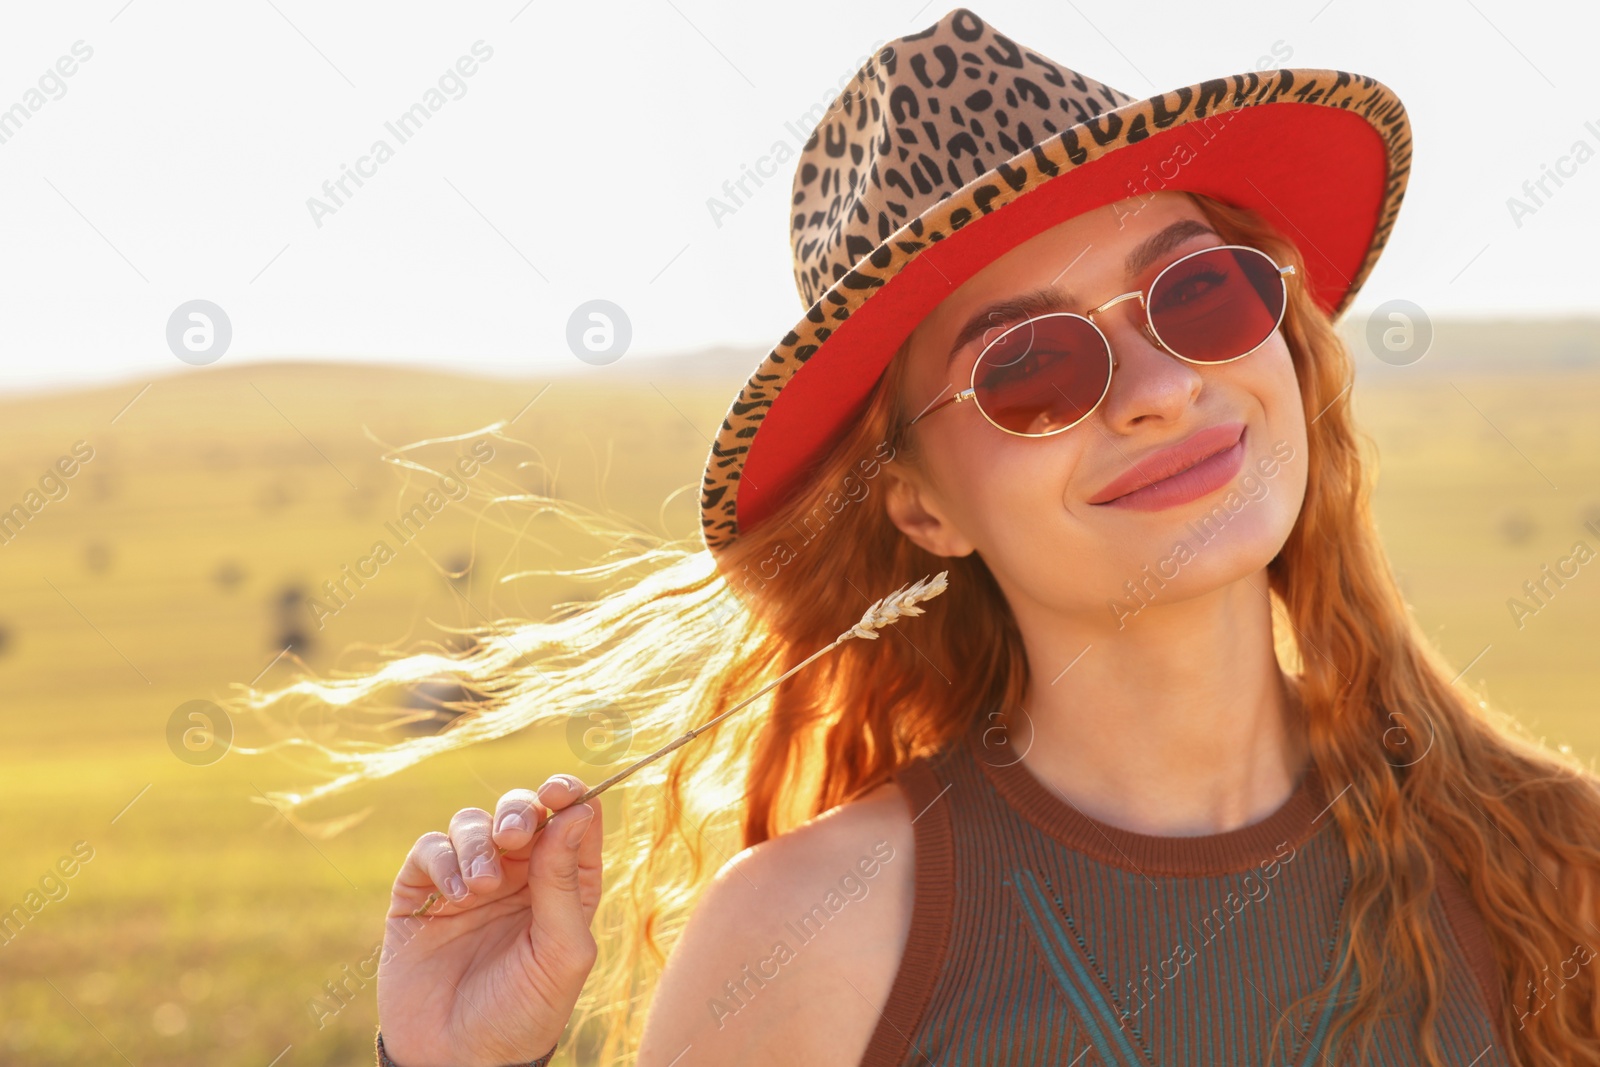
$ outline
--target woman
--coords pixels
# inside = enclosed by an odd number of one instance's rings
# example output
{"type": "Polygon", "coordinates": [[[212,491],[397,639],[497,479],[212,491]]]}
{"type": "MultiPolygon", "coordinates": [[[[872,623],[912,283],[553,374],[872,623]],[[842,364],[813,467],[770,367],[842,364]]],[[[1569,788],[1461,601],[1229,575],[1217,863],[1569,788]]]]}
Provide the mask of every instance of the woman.
{"type": "Polygon", "coordinates": [[[579,615],[485,635],[454,667],[485,699],[456,729],[353,763],[335,789],[457,745],[581,712],[596,693],[626,696],[637,742],[670,739],[826,644],[884,590],[948,568],[949,592],[879,640],[851,642],[628,786],[647,807],[620,826],[602,898],[602,820],[582,781],[560,775],[420,837],[396,878],[379,983],[379,1060],[409,1067],[547,1062],[585,988],[613,1052],[645,1065],[763,1063],[1346,1063],[1600,1063],[1600,999],[1593,974],[1600,795],[1575,761],[1524,740],[1462,689],[1410,617],[1378,544],[1348,399],[1353,362],[1332,327],[1382,251],[1405,187],[1410,135],[1400,103],[1376,81],[1326,70],[1241,75],[1138,101],[1018,45],[963,8],[879,51],[850,84],[797,161],[793,242],[805,315],[735,400],[706,466],[703,551],[666,545],[606,572],[633,581],[579,615]],[[736,820],[744,850],[729,859],[715,845],[736,820]]]}

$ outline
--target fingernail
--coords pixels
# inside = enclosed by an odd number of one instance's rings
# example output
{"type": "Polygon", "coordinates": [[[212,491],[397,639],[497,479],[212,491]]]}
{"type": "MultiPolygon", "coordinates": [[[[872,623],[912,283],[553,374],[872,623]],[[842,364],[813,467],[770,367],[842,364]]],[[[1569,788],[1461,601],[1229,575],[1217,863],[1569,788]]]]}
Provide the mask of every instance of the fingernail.
{"type": "Polygon", "coordinates": [[[472,860],[468,872],[468,877],[479,878],[492,874],[493,869],[493,863],[489,856],[481,855],[472,860]]]}
{"type": "Polygon", "coordinates": [[[501,820],[498,833],[512,832],[526,832],[530,828],[526,819],[521,813],[509,813],[501,820]]]}
{"type": "Polygon", "coordinates": [[[445,888],[447,895],[456,900],[464,898],[467,894],[466,886],[460,877],[455,875],[450,875],[446,880],[445,888]]]}
{"type": "Polygon", "coordinates": [[[568,827],[565,837],[566,847],[573,848],[578,846],[594,816],[594,809],[587,804],[583,805],[588,814],[575,817],[568,827]]]}
{"type": "Polygon", "coordinates": [[[561,773],[554,776],[566,784],[569,788],[577,791],[581,794],[583,787],[581,781],[571,774],[561,773]]]}

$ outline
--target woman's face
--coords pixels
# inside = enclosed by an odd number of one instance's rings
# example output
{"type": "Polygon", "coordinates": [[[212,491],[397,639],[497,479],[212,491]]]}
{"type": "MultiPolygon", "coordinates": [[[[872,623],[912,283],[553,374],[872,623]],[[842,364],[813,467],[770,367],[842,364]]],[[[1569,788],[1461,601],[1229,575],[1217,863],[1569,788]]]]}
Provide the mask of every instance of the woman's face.
{"type": "MultiPolygon", "coordinates": [[[[972,402],[950,404],[910,428],[917,466],[890,481],[886,507],[899,528],[924,548],[943,557],[979,552],[1015,608],[1029,603],[1122,627],[1145,606],[1192,597],[1256,572],[1280,551],[1299,512],[1306,484],[1306,428],[1292,358],[1279,331],[1243,359],[1208,366],[1185,362],[1160,349],[1144,331],[1140,301],[1127,300],[1095,316],[1117,359],[1108,392],[1088,418],[1054,436],[1030,438],[1005,433],[988,422],[972,402]],[[1202,468],[1216,473],[1213,489],[1194,472],[1106,501],[1107,492],[1128,475],[1155,477],[1162,469],[1159,455],[1204,430],[1228,441],[1243,427],[1232,451],[1202,468]]],[[[1103,207],[1060,223],[992,262],[944,299],[913,331],[902,400],[908,411],[917,412],[967,386],[983,343],[1019,321],[983,313],[994,302],[1042,287],[1071,295],[1062,309],[1082,313],[1122,293],[1146,288],[1165,265],[1190,252],[1225,243],[1187,193],[1164,192],[1103,207]],[[973,318],[990,324],[950,357],[953,341],[973,318]],[[1129,259],[1149,261],[1128,274],[1129,259]]]]}

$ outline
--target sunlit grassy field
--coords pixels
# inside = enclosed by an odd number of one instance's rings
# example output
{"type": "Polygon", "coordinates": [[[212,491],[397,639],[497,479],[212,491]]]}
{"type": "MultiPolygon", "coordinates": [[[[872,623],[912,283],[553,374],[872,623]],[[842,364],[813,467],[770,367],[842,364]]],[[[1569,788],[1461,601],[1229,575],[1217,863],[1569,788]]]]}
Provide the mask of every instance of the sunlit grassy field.
{"type": "MultiPolygon", "coordinates": [[[[0,1062],[45,1065],[116,1063],[249,1067],[368,1063],[376,1009],[370,983],[332,1013],[325,985],[373,954],[391,878],[410,841],[466,804],[490,805],[499,792],[574,766],[560,738],[516,738],[446,758],[324,806],[321,819],[366,812],[356,828],[326,838],[295,828],[261,794],[309,783],[283,761],[231,752],[214,763],[185,763],[168,744],[168,721],[185,701],[221,698],[232,682],[284,683],[304,664],[323,672],[360,662],[360,646],[407,646],[498,615],[537,616],[588,589],[563,577],[497,582],[526,568],[578,566],[608,548],[510,506],[450,505],[336,612],[319,618],[309,599],[362,555],[435,480],[380,461],[385,448],[465,433],[502,419],[525,448],[500,443],[473,483],[505,494],[532,488],[621,513],[643,530],[686,537],[696,529],[695,492],[709,436],[737,382],[605,378],[500,381],[351,366],[283,364],[206,368],[155,381],[0,403],[0,509],[17,502],[81,440],[93,449],[54,498],[0,548],[0,817],[4,830],[0,909],[46,900],[0,948],[0,1062]]],[[[1422,365],[1364,369],[1354,403],[1381,456],[1376,513],[1402,585],[1421,622],[1472,687],[1554,744],[1568,744],[1587,761],[1600,753],[1595,693],[1600,680],[1600,562],[1586,563],[1519,625],[1506,603],[1583,541],[1600,552],[1600,380],[1590,328],[1577,334],[1578,360],[1543,351],[1489,359],[1456,359],[1445,333],[1422,365]]],[[[470,444],[471,436],[410,453],[439,470],[470,444]]]]}

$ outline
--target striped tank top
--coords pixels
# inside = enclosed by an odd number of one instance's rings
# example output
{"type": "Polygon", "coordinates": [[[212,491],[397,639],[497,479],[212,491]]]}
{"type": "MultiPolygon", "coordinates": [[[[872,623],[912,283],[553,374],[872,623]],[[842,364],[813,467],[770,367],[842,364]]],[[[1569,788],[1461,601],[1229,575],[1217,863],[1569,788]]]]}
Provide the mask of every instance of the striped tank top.
{"type": "MultiPolygon", "coordinates": [[[[1013,748],[976,723],[964,738],[909,763],[896,775],[914,814],[914,901],[909,938],[861,1067],[1004,1065],[1171,1067],[1262,1064],[1272,1026],[1297,997],[1320,987],[1348,943],[1341,912],[1351,869],[1330,809],[1337,801],[1310,764],[1287,801],[1262,821],[1230,831],[1193,837],[1146,835],[1117,828],[1084,815],[1028,771],[1013,748]]],[[[1450,871],[1436,863],[1438,889],[1431,905],[1448,957],[1438,1032],[1446,1062],[1475,1067],[1505,1067],[1506,1035],[1500,1031],[1502,985],[1478,912],[1450,871]]],[[[1387,1065],[1419,1063],[1419,998],[1379,1024],[1364,1062],[1387,1065]]],[[[1331,1016],[1313,1008],[1280,1037],[1274,1064],[1334,1067],[1323,1048],[1331,1016]]]]}

